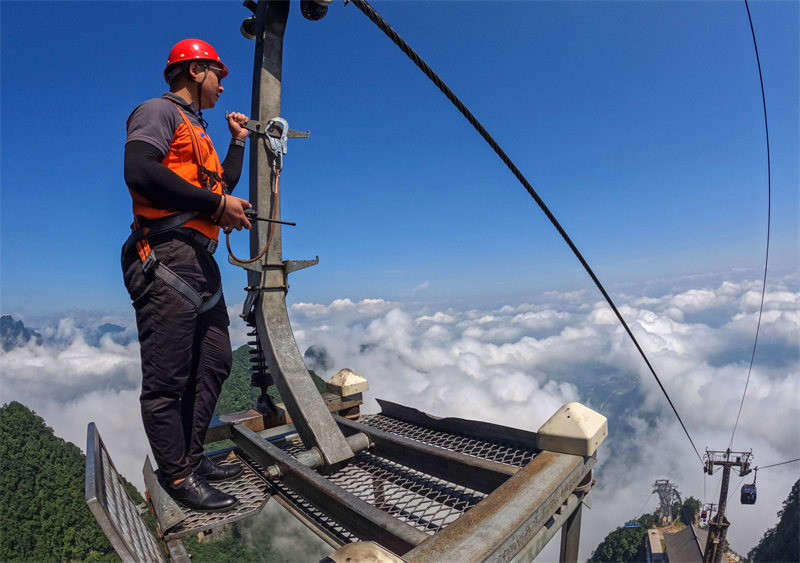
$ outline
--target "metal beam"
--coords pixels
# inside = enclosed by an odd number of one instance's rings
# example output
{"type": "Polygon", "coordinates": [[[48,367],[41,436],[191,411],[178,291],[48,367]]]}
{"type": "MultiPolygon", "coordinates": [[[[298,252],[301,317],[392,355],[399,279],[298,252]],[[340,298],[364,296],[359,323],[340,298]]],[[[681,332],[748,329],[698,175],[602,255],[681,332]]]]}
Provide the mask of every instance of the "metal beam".
{"type": "Polygon", "coordinates": [[[285,483],[342,526],[357,533],[359,538],[375,541],[396,553],[403,554],[423,542],[428,535],[385,513],[331,482],[301,463],[292,456],[260,437],[247,427],[236,426],[232,429],[234,442],[264,467],[276,464],[280,465],[285,483]]]}
{"type": "Polygon", "coordinates": [[[403,556],[409,563],[450,561],[509,561],[527,545],[564,503],[584,478],[596,461],[596,457],[585,458],[572,455],[544,451],[485,499],[446,528],[403,556]]]}
{"type": "MultiPolygon", "coordinates": [[[[269,239],[270,244],[259,271],[247,270],[248,289],[259,294],[254,305],[259,342],[274,381],[302,441],[307,449],[318,448],[328,466],[335,466],[351,458],[353,454],[333,420],[309,374],[297,347],[289,321],[285,300],[287,270],[282,257],[281,225],[273,223],[256,222],[251,229],[251,254],[257,255],[269,239]]],[[[281,0],[260,0],[256,7],[255,33],[256,39],[251,116],[263,124],[280,115],[283,38],[289,11],[289,2],[281,0]]],[[[280,218],[279,193],[271,188],[277,185],[277,164],[275,155],[270,151],[265,136],[256,135],[252,138],[250,148],[250,198],[260,217],[280,218]]]]}
{"type": "MultiPolygon", "coordinates": [[[[538,554],[542,551],[559,530],[562,530],[562,540],[563,542],[564,527],[577,510],[582,510],[582,499],[586,496],[578,491],[570,495],[564,503],[554,515],[547,521],[543,527],[538,530],[534,536],[508,563],[526,563],[534,560],[538,554]]],[[[560,561],[564,561],[562,553],[560,561]]]]}
{"type": "Polygon", "coordinates": [[[562,527],[560,554],[559,561],[567,563],[577,563],[579,547],[582,512],[582,505],[578,504],[574,511],[568,517],[562,527]]]}

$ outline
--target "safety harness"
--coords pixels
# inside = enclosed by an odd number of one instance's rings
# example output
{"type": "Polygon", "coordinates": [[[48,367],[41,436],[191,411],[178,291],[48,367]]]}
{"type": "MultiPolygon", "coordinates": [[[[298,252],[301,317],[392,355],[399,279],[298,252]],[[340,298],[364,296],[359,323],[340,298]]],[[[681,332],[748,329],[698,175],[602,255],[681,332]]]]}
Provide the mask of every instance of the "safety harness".
{"type": "MultiPolygon", "coordinates": [[[[183,226],[200,214],[196,212],[182,212],[150,220],[146,220],[139,217],[135,218],[134,229],[122,247],[122,260],[135,247],[140,258],[145,276],[153,275],[184,297],[193,305],[198,313],[203,313],[213,308],[222,296],[222,287],[221,283],[213,295],[204,300],[194,288],[167,266],[160,262],[150,245],[150,240],[166,235],[177,237],[194,246],[213,254],[217,247],[217,241],[192,228],[183,226]]],[[[199,143],[193,126],[179,106],[170,100],[175,105],[190,133],[194,157],[197,162],[199,172],[198,176],[202,189],[212,190],[218,182],[222,185],[223,192],[228,192],[223,180],[217,172],[206,168],[201,157],[199,143]]]]}

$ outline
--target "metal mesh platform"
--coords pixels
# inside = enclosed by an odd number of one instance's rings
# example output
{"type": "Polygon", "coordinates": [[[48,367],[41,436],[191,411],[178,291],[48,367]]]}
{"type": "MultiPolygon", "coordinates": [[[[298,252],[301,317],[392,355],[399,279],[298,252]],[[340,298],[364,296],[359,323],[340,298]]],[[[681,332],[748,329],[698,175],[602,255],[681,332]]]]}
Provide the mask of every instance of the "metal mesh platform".
{"type": "MultiPolygon", "coordinates": [[[[318,534],[331,543],[341,545],[362,540],[354,533],[349,531],[279,479],[267,482],[270,494],[279,498],[284,506],[306,522],[306,524],[312,526],[318,534]]],[[[305,452],[305,448],[298,436],[294,434],[287,437],[281,437],[269,441],[295,457],[300,453],[305,452]]],[[[240,449],[237,453],[252,470],[259,474],[264,474],[266,469],[240,449]]]]}
{"type": "Polygon", "coordinates": [[[516,467],[522,467],[531,461],[537,453],[535,450],[518,448],[500,443],[442,431],[430,428],[381,414],[363,416],[359,422],[366,425],[423,443],[467,455],[516,467]]]}
{"type": "Polygon", "coordinates": [[[237,498],[239,502],[235,508],[227,512],[221,513],[206,513],[194,511],[176,504],[178,508],[186,518],[165,531],[164,536],[167,540],[218,527],[253,515],[259,512],[270,495],[269,487],[257,473],[234,452],[211,456],[209,458],[218,463],[233,464],[240,465],[243,469],[242,474],[235,480],[213,483],[214,487],[237,498]]]}
{"type": "MultiPolygon", "coordinates": [[[[316,532],[327,540],[337,545],[341,545],[362,540],[356,534],[346,529],[280,480],[270,481],[268,485],[271,494],[282,501],[283,505],[305,521],[307,525],[313,526],[316,532]]],[[[296,454],[305,450],[299,440],[293,441],[282,440],[273,442],[289,453],[296,454]]],[[[242,451],[237,451],[239,456],[258,473],[263,473],[264,469],[259,463],[242,451]]]]}
{"type": "MultiPolygon", "coordinates": [[[[537,449],[538,437],[533,433],[476,421],[436,418],[407,407],[384,402],[382,414],[364,416],[357,422],[333,416],[355,453],[346,464],[324,466],[313,449],[307,450],[292,426],[255,431],[244,425],[231,425],[230,432],[237,447],[208,456],[217,463],[236,463],[244,469],[238,479],[213,485],[239,499],[239,504],[228,513],[200,513],[180,507],[162,489],[147,459],[145,465],[145,481],[167,545],[181,545],[181,537],[222,526],[256,514],[271,496],[328,543],[337,547],[357,541],[374,541],[397,554],[418,552],[435,561],[450,553],[452,541],[462,545],[459,560],[472,560],[476,554],[508,550],[504,537],[512,538],[514,550],[529,543],[539,550],[554,532],[541,533],[543,524],[557,514],[566,501],[546,493],[568,481],[564,490],[567,497],[588,475],[594,460],[537,449]],[[492,530],[499,530],[487,545],[479,531],[486,521],[492,530]],[[530,531],[535,529],[541,538],[534,543],[530,531]],[[508,521],[507,512],[517,514],[508,521]],[[518,520],[527,523],[520,529],[518,520]]],[[[105,492],[105,484],[118,482],[105,452],[95,445],[94,465],[87,464],[87,502],[96,507],[105,504],[118,521],[116,537],[128,543],[114,549],[138,553],[130,560],[154,560],[151,554],[139,556],[147,547],[129,547],[139,533],[126,523],[127,511],[141,523],[131,506],[117,506],[113,497],[124,495],[124,490],[105,492]],[[102,469],[101,503],[91,501],[88,486],[96,471],[102,469]]],[[[581,499],[577,496],[563,520],[575,511],[581,499]]]]}
{"type": "Polygon", "coordinates": [[[349,465],[329,477],[330,481],[351,492],[359,498],[426,533],[433,534],[455,520],[485,497],[482,493],[434,477],[366,452],[360,452],[349,465]]]}
{"type": "MultiPolygon", "coordinates": [[[[429,535],[437,533],[486,498],[486,494],[453,482],[434,477],[368,451],[361,451],[347,466],[327,476],[328,480],[378,509],[429,535]]],[[[435,430],[382,415],[373,415],[360,419],[362,423],[431,445],[472,456],[521,468],[536,455],[535,451],[435,430]]],[[[340,545],[361,540],[357,533],[344,527],[328,516],[319,508],[298,494],[279,479],[269,483],[273,493],[315,528],[324,537],[340,545]]],[[[274,445],[294,456],[306,450],[298,438],[294,436],[269,441],[274,445]]],[[[242,451],[237,452],[257,472],[262,473],[264,469],[242,451]]]]}
{"type": "MultiPolygon", "coordinates": [[[[459,485],[435,478],[405,466],[366,452],[361,452],[344,468],[327,477],[330,481],[379,509],[428,534],[434,534],[482,500],[486,495],[459,485]]],[[[270,483],[274,494],[279,495],[307,520],[340,545],[361,540],[355,533],[343,527],[278,479],[270,483]]],[[[298,453],[303,448],[290,441],[282,440],[272,443],[290,453],[298,453]]],[[[259,464],[245,454],[239,453],[257,471],[263,471],[259,464]]]]}

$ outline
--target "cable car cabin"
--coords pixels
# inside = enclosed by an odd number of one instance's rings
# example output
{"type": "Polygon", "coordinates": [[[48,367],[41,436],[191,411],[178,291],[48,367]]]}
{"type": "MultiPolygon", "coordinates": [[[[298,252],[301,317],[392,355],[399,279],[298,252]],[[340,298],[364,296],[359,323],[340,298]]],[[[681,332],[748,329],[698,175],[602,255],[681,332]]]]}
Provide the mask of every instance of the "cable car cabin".
{"type": "Polygon", "coordinates": [[[708,515],[706,510],[703,510],[700,517],[702,521],[704,521],[706,520],[708,515]]]}
{"type": "Polygon", "coordinates": [[[757,493],[756,483],[742,485],[741,491],[741,504],[749,504],[751,505],[756,503],[757,493]]]}

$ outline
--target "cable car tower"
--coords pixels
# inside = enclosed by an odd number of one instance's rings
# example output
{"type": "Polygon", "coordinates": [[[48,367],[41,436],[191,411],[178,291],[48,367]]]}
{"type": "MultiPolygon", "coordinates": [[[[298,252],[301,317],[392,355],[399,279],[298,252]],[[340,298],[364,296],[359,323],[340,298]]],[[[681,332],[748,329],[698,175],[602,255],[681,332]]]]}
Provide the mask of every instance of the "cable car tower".
{"type": "Polygon", "coordinates": [[[723,473],[717,514],[708,518],[708,525],[709,531],[704,552],[704,563],[718,563],[722,560],[723,549],[728,528],[730,524],[725,515],[727,504],[730,474],[732,468],[738,469],[739,475],[744,476],[750,473],[750,458],[753,452],[733,452],[729,449],[723,451],[714,451],[706,450],[704,471],[710,475],[713,475],[715,467],[719,466],[723,467],[723,473]]]}
{"type": "Polygon", "coordinates": [[[652,492],[658,494],[660,503],[660,520],[669,524],[672,522],[672,508],[675,503],[682,504],[682,500],[675,484],[667,480],[656,480],[653,486],[654,488],[652,492]]]}
{"type": "MultiPolygon", "coordinates": [[[[328,383],[328,392],[320,395],[303,361],[292,332],[285,301],[290,273],[316,264],[319,260],[283,260],[280,215],[280,175],[289,139],[309,136],[290,129],[280,113],[283,41],[290,5],[287,0],[248,0],[243,4],[254,13],[242,23],[242,33],[255,41],[250,154],[250,199],[260,219],[269,218],[270,223],[255,221],[250,233],[251,260],[228,259],[247,270],[247,291],[242,316],[251,328],[251,383],[262,388],[257,410],[223,416],[208,429],[206,443],[230,439],[235,445],[207,456],[244,467],[239,479],[217,485],[241,501],[228,513],[202,514],[177,505],[162,489],[148,459],[143,470],[148,498],[158,520],[158,537],[166,546],[170,561],[190,562],[180,538],[252,516],[273,498],[336,550],[329,557],[335,561],[525,561],[533,559],[561,529],[560,561],[577,561],[582,507],[594,483],[592,471],[597,449],[607,435],[607,418],[578,403],[566,403],[536,432],[470,420],[433,417],[409,407],[379,400],[381,413],[362,416],[358,409],[368,382],[344,369],[328,383]],[[264,392],[274,381],[284,405],[274,405],[264,392]]],[[[89,424],[87,446],[86,500],[122,561],[155,561],[165,559],[120,484],[119,476],[93,422],[89,424]]],[[[323,17],[331,0],[300,0],[302,15],[311,20],[323,17]]]]}

